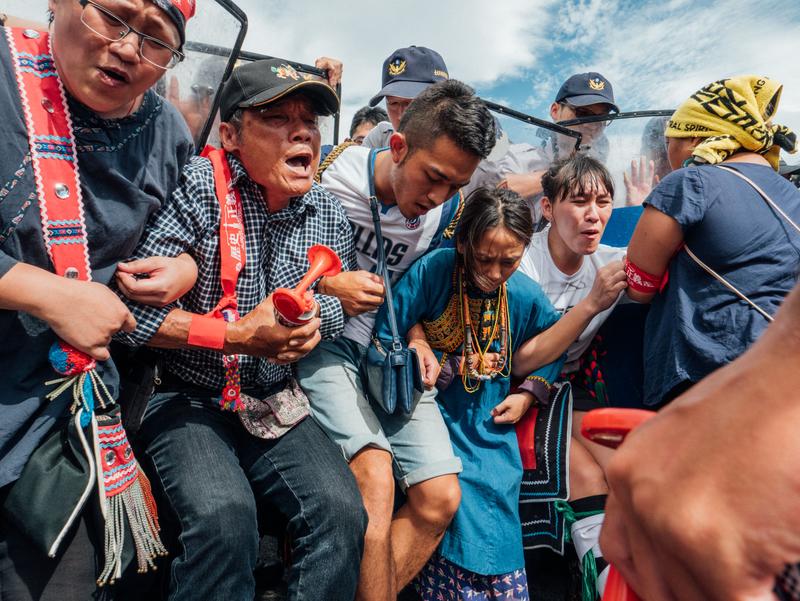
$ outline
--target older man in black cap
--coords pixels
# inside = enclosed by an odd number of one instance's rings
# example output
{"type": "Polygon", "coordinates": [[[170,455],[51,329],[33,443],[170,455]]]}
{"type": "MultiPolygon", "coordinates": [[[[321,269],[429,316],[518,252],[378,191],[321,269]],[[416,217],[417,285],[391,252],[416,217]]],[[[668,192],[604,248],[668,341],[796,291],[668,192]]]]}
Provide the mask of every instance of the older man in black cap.
{"type": "Polygon", "coordinates": [[[191,253],[196,259],[199,274],[196,286],[176,305],[158,309],[130,303],[138,325],[126,342],[163,347],[165,372],[145,415],[141,431],[144,446],[168,501],[180,521],[180,548],[171,570],[170,599],[252,601],[255,587],[253,573],[258,551],[257,517],[276,516],[287,522],[293,553],[288,585],[290,598],[351,601],[355,593],[367,519],[358,490],[339,450],[308,415],[308,401],[292,378],[291,363],[312,349],[321,338],[337,337],[345,323],[340,300],[315,294],[314,315],[304,326],[288,327],[277,321],[271,294],[278,287],[294,288],[307,269],[306,252],[312,245],[323,244],[335,249],[347,270],[356,266],[351,229],[339,202],[313,181],[321,150],[317,118],[337,111],[339,101],[333,89],[321,79],[299,73],[287,62],[271,58],[236,68],[222,90],[220,137],[225,152],[215,151],[208,158],[197,157],[184,169],[181,187],[149,226],[136,255],[191,253]]]}

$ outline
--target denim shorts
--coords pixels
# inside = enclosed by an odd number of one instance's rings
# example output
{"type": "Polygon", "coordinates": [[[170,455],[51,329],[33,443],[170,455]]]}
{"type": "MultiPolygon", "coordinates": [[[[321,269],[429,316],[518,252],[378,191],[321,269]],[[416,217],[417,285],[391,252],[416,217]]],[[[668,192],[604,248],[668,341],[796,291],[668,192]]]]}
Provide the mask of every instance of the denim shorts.
{"type": "Polygon", "coordinates": [[[342,337],[334,341],[324,341],[297,365],[298,381],[310,400],[311,412],[318,423],[341,448],[348,461],[363,448],[372,446],[392,453],[394,473],[403,489],[435,477],[447,474],[456,474],[462,471],[461,460],[454,454],[447,429],[436,401],[436,389],[426,391],[411,416],[390,415],[368,400],[365,394],[360,367],[366,352],[366,348],[349,339],[342,337]]]}

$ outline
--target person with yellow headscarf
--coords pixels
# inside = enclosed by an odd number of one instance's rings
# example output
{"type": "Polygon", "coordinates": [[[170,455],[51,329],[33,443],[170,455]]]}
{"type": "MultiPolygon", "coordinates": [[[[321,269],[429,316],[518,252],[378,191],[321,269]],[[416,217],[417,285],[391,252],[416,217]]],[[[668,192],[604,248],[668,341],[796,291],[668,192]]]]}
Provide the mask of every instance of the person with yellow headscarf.
{"type": "Polygon", "coordinates": [[[783,300],[795,284],[800,263],[800,192],[777,173],[780,149],[795,152],[796,136],[788,129],[772,122],[780,100],[783,85],[764,76],[743,76],[711,82],[693,94],[675,112],[666,125],[667,152],[672,171],[647,197],[644,211],[631,240],[626,263],[629,295],[636,301],[652,303],[645,330],[645,404],[660,407],[716,369],[739,357],[760,335],[783,300]]]}

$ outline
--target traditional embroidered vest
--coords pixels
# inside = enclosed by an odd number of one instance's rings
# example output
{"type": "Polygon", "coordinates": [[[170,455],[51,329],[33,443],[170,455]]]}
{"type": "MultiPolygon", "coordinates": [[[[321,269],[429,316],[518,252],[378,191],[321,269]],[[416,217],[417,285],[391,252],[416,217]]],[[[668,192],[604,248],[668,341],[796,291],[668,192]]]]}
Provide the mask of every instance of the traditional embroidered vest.
{"type": "MultiPolygon", "coordinates": [[[[74,135],[64,88],[56,70],[47,33],[29,29],[5,28],[25,117],[45,245],[56,274],[72,279],[91,280],[91,271],[85,217],[74,135]]],[[[73,397],[72,412],[80,417],[81,428],[90,427],[94,449],[86,457],[91,471],[88,487],[97,483],[101,511],[105,522],[105,561],[97,584],[111,583],[122,574],[125,531],[129,530],[133,539],[140,572],[154,567],[154,557],[167,553],[159,538],[157,516],[149,484],[132,453],[118,412],[95,416],[95,404],[105,410],[115,403],[97,372],[95,359],[59,340],[51,348],[49,357],[54,369],[64,376],[47,383],[59,385],[46,396],[50,401],[69,389],[73,397]]],[[[86,493],[82,497],[49,553],[55,557],[58,544],[88,500],[86,493]]]]}

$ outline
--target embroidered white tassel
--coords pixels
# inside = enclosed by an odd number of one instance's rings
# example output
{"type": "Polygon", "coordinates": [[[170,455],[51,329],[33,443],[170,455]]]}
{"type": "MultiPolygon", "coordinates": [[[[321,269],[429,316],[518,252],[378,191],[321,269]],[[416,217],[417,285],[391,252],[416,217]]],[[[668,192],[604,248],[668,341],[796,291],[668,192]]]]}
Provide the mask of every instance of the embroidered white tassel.
{"type": "Polygon", "coordinates": [[[96,448],[101,507],[105,518],[104,553],[104,564],[97,581],[98,585],[112,584],[122,574],[126,526],[129,527],[140,574],[156,567],[154,558],[168,554],[159,536],[159,527],[156,509],[149,483],[134,457],[119,417],[103,415],[98,417],[97,426],[96,448]]]}

